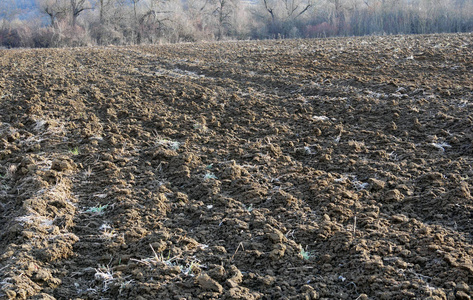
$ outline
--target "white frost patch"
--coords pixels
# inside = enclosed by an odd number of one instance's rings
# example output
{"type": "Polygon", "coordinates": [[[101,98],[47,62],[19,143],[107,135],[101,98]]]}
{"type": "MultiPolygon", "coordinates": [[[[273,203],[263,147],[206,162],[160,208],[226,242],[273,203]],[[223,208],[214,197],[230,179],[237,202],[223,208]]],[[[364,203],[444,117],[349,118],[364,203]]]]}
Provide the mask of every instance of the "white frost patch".
{"type": "Polygon", "coordinates": [[[338,182],[337,183],[346,181],[348,178],[346,176],[342,176],[341,178],[334,179],[334,182],[338,182]]]}
{"type": "Polygon", "coordinates": [[[105,223],[103,224],[99,227],[99,230],[103,231],[111,229],[111,226],[109,224],[105,223]]]}
{"type": "Polygon", "coordinates": [[[313,153],[309,146],[305,146],[304,149],[304,151],[306,155],[311,155],[316,153],[313,153]]]}
{"type": "Polygon", "coordinates": [[[99,266],[99,269],[95,269],[96,273],[95,274],[95,279],[99,281],[103,282],[103,287],[102,291],[104,292],[108,290],[109,289],[109,285],[114,281],[114,274],[112,270],[109,266],[99,266]]]}
{"type": "Polygon", "coordinates": [[[44,120],[36,120],[36,124],[35,125],[34,130],[39,132],[40,131],[41,131],[46,123],[46,121],[44,120]]]}
{"type": "Polygon", "coordinates": [[[316,121],[328,121],[329,119],[328,117],[324,116],[313,116],[312,119],[314,119],[316,121]]]}
{"type": "Polygon", "coordinates": [[[207,77],[204,75],[198,75],[197,73],[190,71],[184,70],[177,68],[170,70],[160,68],[156,71],[154,73],[155,76],[169,76],[177,78],[182,77],[188,77],[196,79],[203,78],[207,77]]]}
{"type": "Polygon", "coordinates": [[[451,148],[451,145],[448,144],[444,142],[445,143],[431,143],[432,146],[436,148],[442,152],[445,152],[445,148],[451,148]]]}
{"type": "Polygon", "coordinates": [[[92,196],[99,198],[101,198],[102,199],[107,197],[109,195],[107,194],[95,194],[92,196]]]}
{"type": "Polygon", "coordinates": [[[364,183],[360,181],[354,181],[353,183],[353,187],[358,191],[360,191],[366,189],[369,185],[368,183],[364,183]]]}
{"type": "Polygon", "coordinates": [[[31,214],[29,215],[15,218],[17,219],[14,219],[22,224],[27,223],[27,224],[31,224],[35,223],[35,221],[39,222],[40,225],[44,227],[51,227],[53,223],[53,220],[47,218],[39,215],[31,214]]]}

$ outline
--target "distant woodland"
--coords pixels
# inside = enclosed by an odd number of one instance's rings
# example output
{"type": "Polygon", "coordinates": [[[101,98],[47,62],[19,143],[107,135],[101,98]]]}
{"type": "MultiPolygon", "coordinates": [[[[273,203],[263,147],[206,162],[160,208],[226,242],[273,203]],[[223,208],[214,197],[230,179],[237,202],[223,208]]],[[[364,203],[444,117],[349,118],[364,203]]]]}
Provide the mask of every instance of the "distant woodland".
{"type": "Polygon", "coordinates": [[[212,40],[262,39],[277,38],[305,38],[381,34],[412,34],[450,32],[466,32],[473,31],[473,0],[0,0],[0,47],[10,48],[17,47],[54,47],[100,45],[117,45],[170,43],[212,40]]]}

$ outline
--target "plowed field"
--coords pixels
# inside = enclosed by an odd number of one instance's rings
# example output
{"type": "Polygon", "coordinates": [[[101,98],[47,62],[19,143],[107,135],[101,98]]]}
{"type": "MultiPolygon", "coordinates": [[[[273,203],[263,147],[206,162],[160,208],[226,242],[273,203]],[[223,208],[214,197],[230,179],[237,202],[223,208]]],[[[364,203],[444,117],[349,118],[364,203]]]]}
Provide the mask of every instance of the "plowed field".
{"type": "Polygon", "coordinates": [[[470,299],[473,294],[473,168],[473,34],[449,35],[370,37],[308,40],[208,43],[154,46],[0,51],[0,299],[428,299],[470,299]]]}

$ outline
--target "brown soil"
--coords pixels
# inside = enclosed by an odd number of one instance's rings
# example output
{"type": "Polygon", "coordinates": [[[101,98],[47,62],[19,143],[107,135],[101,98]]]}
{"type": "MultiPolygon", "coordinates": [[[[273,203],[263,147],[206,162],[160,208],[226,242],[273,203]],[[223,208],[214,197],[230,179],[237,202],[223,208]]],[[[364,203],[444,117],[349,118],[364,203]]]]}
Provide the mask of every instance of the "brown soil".
{"type": "Polygon", "coordinates": [[[473,295],[473,199],[470,192],[473,184],[473,35],[450,35],[373,37],[283,41],[209,43],[162,46],[0,51],[0,241],[0,298],[15,299],[412,299],[470,299],[473,295]]]}

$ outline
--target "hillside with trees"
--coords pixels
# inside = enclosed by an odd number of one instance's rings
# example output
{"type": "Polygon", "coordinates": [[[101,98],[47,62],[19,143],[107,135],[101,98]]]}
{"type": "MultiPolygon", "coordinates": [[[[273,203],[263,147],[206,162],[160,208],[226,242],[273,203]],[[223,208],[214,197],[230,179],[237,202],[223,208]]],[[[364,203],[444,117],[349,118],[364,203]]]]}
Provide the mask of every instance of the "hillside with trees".
{"type": "Polygon", "coordinates": [[[301,38],[381,34],[416,34],[446,32],[468,32],[473,30],[473,0],[272,0],[16,0],[3,0],[0,5],[0,45],[7,48],[18,47],[53,47],[99,45],[150,44],[166,42],[180,42],[235,39],[301,38]]]}

